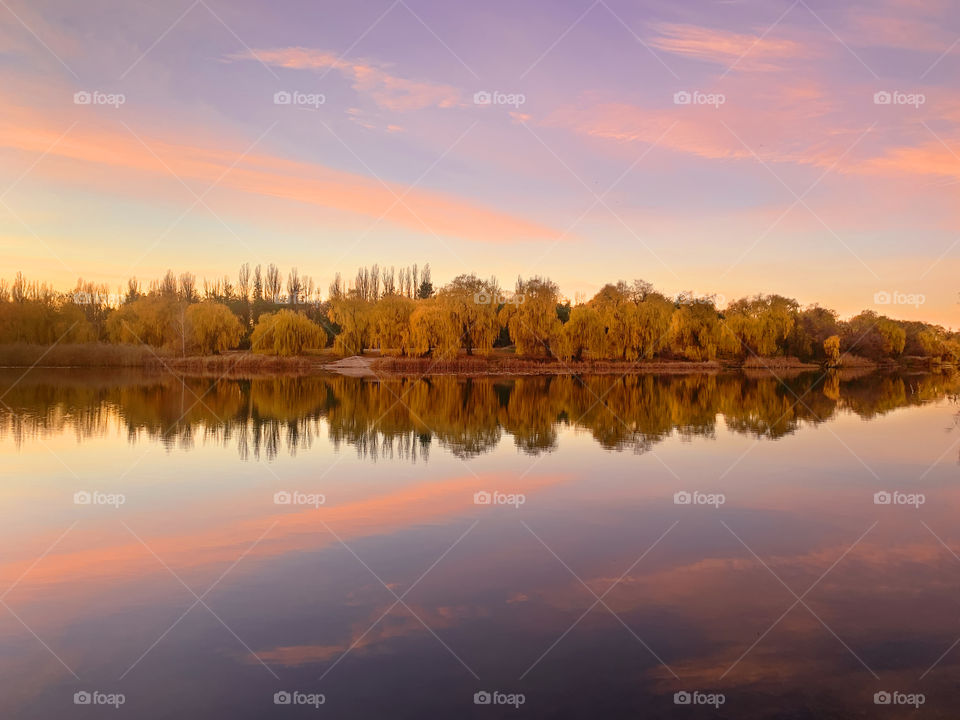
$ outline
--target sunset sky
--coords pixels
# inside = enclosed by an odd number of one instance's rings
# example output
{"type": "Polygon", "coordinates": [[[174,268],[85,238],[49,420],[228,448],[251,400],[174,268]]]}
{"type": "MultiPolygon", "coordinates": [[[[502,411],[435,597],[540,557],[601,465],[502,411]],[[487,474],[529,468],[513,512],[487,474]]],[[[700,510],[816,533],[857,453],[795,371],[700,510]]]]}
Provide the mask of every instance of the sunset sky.
{"type": "Polygon", "coordinates": [[[482,3],[418,0],[299,2],[1,0],[0,13],[0,277],[19,271],[67,289],[80,277],[118,287],[132,274],[146,281],[170,268],[212,278],[235,273],[240,262],[296,266],[325,289],[336,270],[351,278],[358,265],[432,264],[435,285],[468,271],[512,285],[517,275],[548,275],[572,298],[616,279],[644,278],[665,292],[737,296],[773,291],[836,308],[844,317],[865,308],[960,327],[960,10],[950,0],[634,2],[623,0],[492,0],[482,3]],[[922,295],[923,304],[876,304],[877,292],[922,295]]]}

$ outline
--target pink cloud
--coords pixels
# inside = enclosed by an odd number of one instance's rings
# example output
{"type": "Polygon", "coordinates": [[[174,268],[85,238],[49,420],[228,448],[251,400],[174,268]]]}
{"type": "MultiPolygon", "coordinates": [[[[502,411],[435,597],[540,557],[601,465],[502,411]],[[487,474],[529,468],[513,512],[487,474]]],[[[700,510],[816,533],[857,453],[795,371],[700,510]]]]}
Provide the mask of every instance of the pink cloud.
{"type": "Polygon", "coordinates": [[[753,159],[755,154],[766,162],[791,162],[816,165],[830,164],[857,138],[850,129],[835,126],[825,131],[835,110],[834,103],[816,83],[806,82],[790,86],[774,83],[766,87],[758,86],[755,80],[745,78],[741,81],[723,84],[724,102],[718,106],[706,105],[664,105],[645,107],[619,102],[592,101],[589,97],[559,109],[547,117],[543,124],[565,128],[582,135],[620,142],[657,143],[659,147],[710,159],[753,159]]]}
{"type": "MultiPolygon", "coordinates": [[[[937,141],[918,146],[890,148],[883,156],[871,161],[868,166],[880,172],[892,174],[906,173],[917,175],[933,175],[960,179],[960,152],[954,154],[937,141]]],[[[960,150],[960,143],[954,142],[955,146],[960,150]]]]}
{"type": "Polygon", "coordinates": [[[370,97],[378,106],[398,112],[417,110],[429,107],[449,108],[460,104],[460,92],[452,86],[432,82],[407,79],[390,73],[377,63],[363,60],[348,60],[327,51],[298,47],[280,49],[261,50],[230,56],[234,60],[257,59],[269,65],[291,69],[316,70],[335,70],[352,81],[354,90],[370,97]]]}
{"type": "MultiPolygon", "coordinates": [[[[153,181],[158,177],[173,181],[170,171],[202,188],[219,180],[218,190],[234,191],[258,198],[291,201],[307,206],[327,208],[357,216],[378,219],[419,232],[475,241],[501,243],[550,240],[557,237],[558,231],[452,194],[387,182],[313,163],[253,151],[242,157],[243,148],[171,142],[153,134],[139,133],[150,150],[124,129],[99,129],[80,123],[56,143],[64,130],[40,114],[8,104],[0,123],[0,147],[37,154],[50,150],[44,161],[33,171],[32,176],[45,175],[88,188],[93,167],[96,182],[126,192],[139,180],[153,181]]],[[[247,207],[243,201],[233,207],[247,207]]]]}
{"type": "Polygon", "coordinates": [[[795,41],[756,34],[743,34],[717,29],[691,25],[665,23],[657,26],[658,36],[650,40],[651,46],[664,51],[725,65],[737,64],[738,69],[765,70],[779,69],[779,65],[776,61],[808,55],[810,49],[795,41]]]}

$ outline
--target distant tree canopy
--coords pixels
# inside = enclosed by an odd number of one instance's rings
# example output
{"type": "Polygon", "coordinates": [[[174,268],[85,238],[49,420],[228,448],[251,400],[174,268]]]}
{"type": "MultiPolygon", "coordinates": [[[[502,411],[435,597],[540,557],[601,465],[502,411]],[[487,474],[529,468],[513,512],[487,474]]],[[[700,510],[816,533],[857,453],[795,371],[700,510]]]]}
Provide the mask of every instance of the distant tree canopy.
{"type": "Polygon", "coordinates": [[[487,355],[495,348],[513,344],[516,356],[536,359],[635,361],[666,359],[743,361],[755,357],[791,356],[806,361],[837,365],[847,353],[878,361],[908,357],[955,363],[960,361],[960,333],[929,323],[893,320],[868,309],[844,322],[831,310],[815,305],[802,309],[795,300],[774,294],[740,298],[719,309],[711,297],[698,298],[689,293],[669,298],[642,280],[605,284],[592,298],[570,305],[554,282],[545,277],[518,278],[513,292],[503,292],[496,280],[463,274],[435,290],[429,264],[396,268],[375,265],[359,269],[349,284],[338,273],[322,301],[313,280],[293,267],[284,275],[278,267],[242,264],[235,283],[228,277],[198,282],[193,273],[167,273],[144,288],[135,276],[113,295],[106,286],[79,280],[73,292],[61,292],[17,274],[11,283],[0,279],[0,343],[78,343],[101,341],[147,345],[180,355],[220,353],[237,348],[250,348],[259,353],[293,355],[332,344],[335,353],[351,356],[372,348],[384,354],[446,359],[460,354],[487,355]]]}
{"type": "Polygon", "coordinates": [[[192,303],[173,297],[148,295],[121,306],[109,315],[106,324],[106,333],[109,340],[116,343],[142,344],[170,349],[182,354],[219,354],[238,345],[243,335],[243,327],[240,320],[226,305],[210,301],[192,303]]]}

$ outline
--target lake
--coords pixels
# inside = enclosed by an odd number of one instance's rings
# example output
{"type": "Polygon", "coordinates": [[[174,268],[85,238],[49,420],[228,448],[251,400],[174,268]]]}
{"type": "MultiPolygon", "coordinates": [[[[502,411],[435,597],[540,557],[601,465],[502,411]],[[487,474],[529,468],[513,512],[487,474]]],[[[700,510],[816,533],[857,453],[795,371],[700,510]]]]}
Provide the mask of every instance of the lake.
{"type": "Polygon", "coordinates": [[[393,379],[381,381],[333,376],[248,379],[186,378],[134,371],[0,370],[3,523],[0,527],[0,715],[4,718],[122,717],[149,718],[498,718],[766,718],[915,717],[955,718],[960,696],[960,492],[960,375],[805,373],[785,380],[765,374],[393,379]]]}

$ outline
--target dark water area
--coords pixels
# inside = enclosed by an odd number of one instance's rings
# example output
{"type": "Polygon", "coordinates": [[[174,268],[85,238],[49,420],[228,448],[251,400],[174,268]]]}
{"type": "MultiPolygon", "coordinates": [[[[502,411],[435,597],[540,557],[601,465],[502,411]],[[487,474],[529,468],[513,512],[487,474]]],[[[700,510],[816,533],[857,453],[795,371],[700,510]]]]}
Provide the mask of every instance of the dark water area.
{"type": "Polygon", "coordinates": [[[945,374],[672,375],[371,380],[333,376],[238,380],[102,371],[4,370],[0,372],[0,718],[297,718],[582,718],[955,718],[960,701],[960,376],[945,374]]]}

